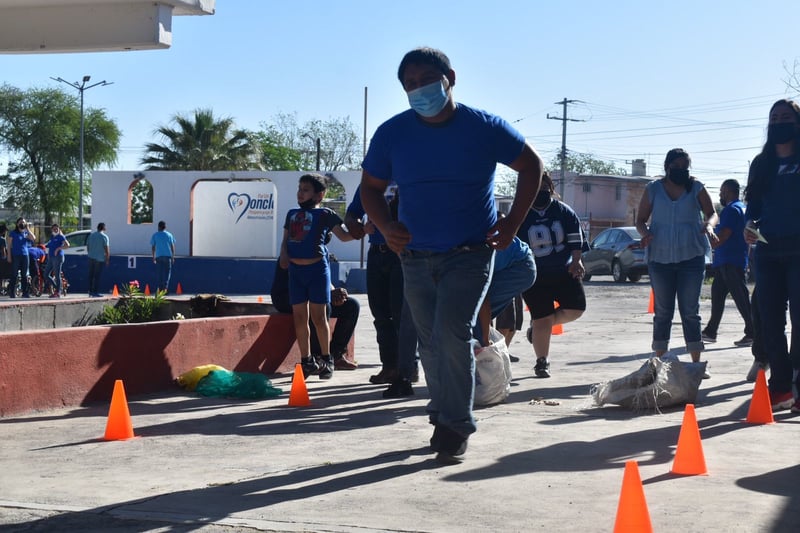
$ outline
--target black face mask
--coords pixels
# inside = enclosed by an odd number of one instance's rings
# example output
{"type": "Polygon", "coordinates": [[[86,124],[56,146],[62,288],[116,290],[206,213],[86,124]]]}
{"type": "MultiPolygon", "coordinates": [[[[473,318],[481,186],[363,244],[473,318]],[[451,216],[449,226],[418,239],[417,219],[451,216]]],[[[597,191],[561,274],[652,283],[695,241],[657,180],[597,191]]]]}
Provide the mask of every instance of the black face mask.
{"type": "Polygon", "coordinates": [[[25,229],[25,225],[21,224],[20,224],[16,227],[20,230],[21,230],[25,229]]]}
{"type": "Polygon", "coordinates": [[[298,204],[302,209],[310,210],[311,209],[316,205],[316,202],[312,199],[310,199],[305,201],[298,204]]]}
{"type": "Polygon", "coordinates": [[[540,190],[537,195],[533,203],[533,207],[543,209],[550,205],[551,199],[551,192],[548,190],[540,190]]]}
{"type": "Polygon", "coordinates": [[[768,135],[767,139],[769,143],[776,144],[784,144],[793,140],[797,136],[796,128],[794,123],[779,123],[775,124],[768,125],[768,135]]]}
{"type": "Polygon", "coordinates": [[[689,182],[690,177],[688,169],[673,169],[668,170],[668,179],[674,183],[678,185],[685,185],[689,182]]]}

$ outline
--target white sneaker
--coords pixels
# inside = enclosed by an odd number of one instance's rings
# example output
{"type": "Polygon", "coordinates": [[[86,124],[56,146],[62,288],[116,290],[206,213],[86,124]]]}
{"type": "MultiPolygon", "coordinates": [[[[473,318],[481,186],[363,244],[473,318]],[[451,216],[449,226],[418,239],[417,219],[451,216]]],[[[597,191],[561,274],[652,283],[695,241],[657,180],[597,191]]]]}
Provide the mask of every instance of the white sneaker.
{"type": "Polygon", "coordinates": [[[768,364],[764,363],[754,360],[746,376],[746,382],[752,383],[756,381],[758,373],[760,369],[768,370],[769,366],[768,364]]]}

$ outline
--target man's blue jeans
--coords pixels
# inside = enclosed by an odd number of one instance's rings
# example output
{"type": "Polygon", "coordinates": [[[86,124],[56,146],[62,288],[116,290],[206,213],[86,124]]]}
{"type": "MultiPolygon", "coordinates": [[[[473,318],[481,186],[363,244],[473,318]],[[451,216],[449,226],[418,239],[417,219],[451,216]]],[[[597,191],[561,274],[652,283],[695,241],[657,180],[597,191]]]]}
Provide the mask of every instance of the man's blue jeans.
{"type": "Polygon", "coordinates": [[[474,397],[475,371],[473,328],[476,321],[478,309],[487,291],[492,271],[494,251],[485,245],[471,247],[461,247],[445,252],[405,251],[401,257],[404,277],[405,293],[418,334],[420,358],[424,369],[430,398],[427,409],[431,423],[447,427],[465,437],[477,430],[472,411],[474,397]]]}
{"type": "Polygon", "coordinates": [[[760,242],[755,251],[757,300],[764,346],[770,365],[769,389],[773,393],[785,393],[792,391],[792,367],[800,369],[800,255],[785,255],[778,257],[774,254],[769,255],[760,251],[760,242]],[[791,351],[788,346],[785,329],[787,302],[792,325],[791,332],[791,351]]]}
{"type": "Polygon", "coordinates": [[[705,273],[705,256],[698,256],[691,259],[676,263],[664,263],[650,262],[648,266],[651,285],[655,295],[654,308],[652,350],[665,352],[668,348],[675,308],[676,296],[687,352],[701,352],[704,347],[701,337],[701,320],[699,312],[699,300],[705,273]]]}
{"type": "Polygon", "coordinates": [[[156,285],[158,290],[167,292],[170,281],[172,264],[172,258],[169,256],[160,256],[156,258],[156,285]]]}

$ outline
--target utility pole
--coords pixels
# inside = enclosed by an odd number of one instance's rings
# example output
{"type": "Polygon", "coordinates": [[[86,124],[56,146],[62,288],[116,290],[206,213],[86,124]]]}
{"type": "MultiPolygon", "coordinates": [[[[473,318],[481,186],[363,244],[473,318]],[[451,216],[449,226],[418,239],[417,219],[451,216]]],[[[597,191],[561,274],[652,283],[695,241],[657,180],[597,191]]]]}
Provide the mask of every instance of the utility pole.
{"type": "Polygon", "coordinates": [[[565,171],[567,151],[566,146],[566,139],[567,121],[582,122],[582,120],[567,118],[567,105],[569,104],[578,102],[583,103],[581,100],[570,100],[565,97],[562,101],[554,103],[563,105],[562,117],[547,115],[547,119],[562,120],[562,144],[559,156],[561,165],[561,172],[560,189],[559,194],[563,200],[564,195],[565,181],[565,171]]]}

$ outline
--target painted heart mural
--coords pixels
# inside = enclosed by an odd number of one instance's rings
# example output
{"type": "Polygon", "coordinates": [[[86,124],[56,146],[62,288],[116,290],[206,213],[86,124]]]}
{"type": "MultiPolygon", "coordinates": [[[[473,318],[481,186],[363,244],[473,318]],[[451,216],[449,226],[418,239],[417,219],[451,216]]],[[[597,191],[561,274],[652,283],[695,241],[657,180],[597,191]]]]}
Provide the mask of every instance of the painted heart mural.
{"type": "Polygon", "coordinates": [[[230,193],[228,196],[228,205],[232,212],[236,217],[236,221],[237,223],[248,210],[251,200],[250,196],[247,194],[230,193]]]}

